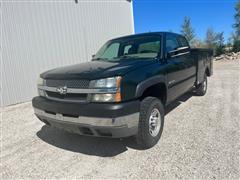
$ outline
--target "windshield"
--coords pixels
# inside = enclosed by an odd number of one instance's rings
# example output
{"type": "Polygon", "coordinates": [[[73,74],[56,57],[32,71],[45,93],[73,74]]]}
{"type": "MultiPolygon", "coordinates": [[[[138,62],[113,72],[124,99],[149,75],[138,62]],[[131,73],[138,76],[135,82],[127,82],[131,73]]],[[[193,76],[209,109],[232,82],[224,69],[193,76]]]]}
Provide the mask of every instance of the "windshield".
{"type": "Polygon", "coordinates": [[[126,38],[114,40],[108,42],[98,51],[93,60],[94,60],[117,61],[123,58],[156,58],[158,55],[160,51],[161,44],[161,40],[160,36],[146,36],[144,37],[140,37],[126,38]]]}

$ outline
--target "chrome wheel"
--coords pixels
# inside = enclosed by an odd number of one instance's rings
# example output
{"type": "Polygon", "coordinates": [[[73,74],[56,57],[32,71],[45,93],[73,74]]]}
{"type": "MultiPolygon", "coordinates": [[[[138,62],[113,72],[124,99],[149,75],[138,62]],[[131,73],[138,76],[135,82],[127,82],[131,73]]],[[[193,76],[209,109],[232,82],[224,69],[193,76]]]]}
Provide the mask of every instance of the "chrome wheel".
{"type": "Polygon", "coordinates": [[[159,110],[156,108],[154,108],[151,113],[149,119],[149,131],[150,135],[154,137],[157,136],[160,130],[161,126],[161,116],[159,110]]]}

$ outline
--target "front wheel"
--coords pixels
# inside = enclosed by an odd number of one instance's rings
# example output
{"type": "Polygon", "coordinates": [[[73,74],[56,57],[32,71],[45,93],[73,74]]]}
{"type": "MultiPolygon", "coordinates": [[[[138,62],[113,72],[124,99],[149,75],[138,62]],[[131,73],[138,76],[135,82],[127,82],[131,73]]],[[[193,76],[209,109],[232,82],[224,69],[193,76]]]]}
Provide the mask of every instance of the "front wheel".
{"type": "Polygon", "coordinates": [[[204,79],[204,81],[200,84],[197,86],[195,91],[196,93],[196,95],[200,96],[204,96],[206,94],[207,90],[207,85],[208,85],[207,81],[207,77],[205,74],[204,79]]]}
{"type": "Polygon", "coordinates": [[[163,130],[164,122],[164,108],[161,101],[158,99],[154,97],[147,97],[141,102],[140,113],[139,125],[138,129],[137,140],[138,143],[142,148],[147,149],[153,147],[159,140],[161,136],[163,130]]]}

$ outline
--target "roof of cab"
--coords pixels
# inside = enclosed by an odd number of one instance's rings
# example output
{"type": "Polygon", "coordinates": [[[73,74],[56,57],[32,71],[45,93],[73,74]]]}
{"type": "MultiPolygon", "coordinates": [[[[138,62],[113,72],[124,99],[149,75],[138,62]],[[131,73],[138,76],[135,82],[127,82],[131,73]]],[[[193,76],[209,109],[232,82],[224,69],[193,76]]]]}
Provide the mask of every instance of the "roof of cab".
{"type": "Polygon", "coordinates": [[[170,34],[175,35],[181,35],[176,33],[170,32],[149,32],[147,33],[142,33],[129,35],[116,38],[112,39],[113,40],[118,40],[123,39],[134,38],[147,36],[156,35],[170,34]]]}

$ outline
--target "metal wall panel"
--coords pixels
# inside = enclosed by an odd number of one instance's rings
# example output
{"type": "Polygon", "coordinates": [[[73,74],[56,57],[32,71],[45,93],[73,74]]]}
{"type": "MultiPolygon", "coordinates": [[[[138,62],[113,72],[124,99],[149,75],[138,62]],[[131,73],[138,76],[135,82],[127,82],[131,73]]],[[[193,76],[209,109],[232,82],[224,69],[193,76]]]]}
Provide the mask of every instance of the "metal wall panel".
{"type": "Polygon", "coordinates": [[[102,0],[94,1],[83,1],[79,0],[76,5],[75,0],[63,1],[26,1],[3,1],[2,6],[2,28],[3,32],[1,41],[3,50],[2,53],[2,68],[1,66],[2,75],[1,80],[2,86],[1,90],[2,100],[1,104],[4,106],[30,100],[37,95],[36,86],[37,79],[40,73],[56,67],[88,61],[91,59],[91,55],[95,53],[100,46],[108,40],[112,38],[134,33],[133,15],[131,2],[125,0],[111,1],[102,0]]]}

